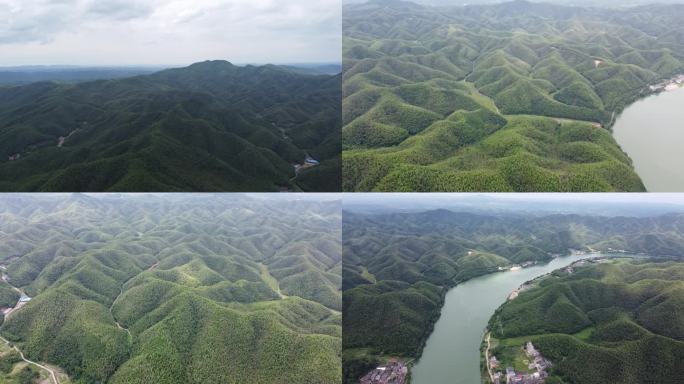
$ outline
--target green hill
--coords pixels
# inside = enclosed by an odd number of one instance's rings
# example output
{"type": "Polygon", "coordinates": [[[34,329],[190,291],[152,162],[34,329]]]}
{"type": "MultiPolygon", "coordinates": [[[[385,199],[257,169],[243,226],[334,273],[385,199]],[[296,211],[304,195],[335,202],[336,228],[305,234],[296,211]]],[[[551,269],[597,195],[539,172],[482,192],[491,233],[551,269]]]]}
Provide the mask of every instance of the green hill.
{"type": "Polygon", "coordinates": [[[684,71],[684,42],[672,38],[672,30],[678,30],[684,9],[681,5],[611,9],[585,8],[518,1],[487,5],[431,7],[400,1],[372,1],[362,4],[349,4],[344,7],[343,124],[343,191],[644,191],[644,186],[609,130],[617,113],[648,92],[648,85],[684,71]],[[501,149],[491,152],[493,142],[501,149]]]}
{"type": "MultiPolygon", "coordinates": [[[[676,383],[680,381],[678,363],[684,356],[684,323],[681,318],[684,311],[684,264],[680,262],[655,262],[623,260],[601,263],[586,263],[575,265],[572,271],[565,270],[555,271],[551,276],[536,282],[534,288],[525,291],[499,308],[490,321],[490,328],[497,347],[490,352],[496,356],[512,356],[522,340],[531,341],[543,355],[553,363],[547,382],[562,383],[676,383]]],[[[505,359],[500,363],[505,366],[514,363],[505,359]]]]}
{"type": "MultiPolygon", "coordinates": [[[[1,265],[6,268],[10,283],[32,297],[31,301],[5,318],[0,329],[0,334],[18,347],[30,359],[58,366],[71,376],[73,383],[277,383],[290,382],[330,384],[341,381],[341,250],[340,203],[316,198],[254,197],[235,195],[105,195],[99,196],[76,195],[9,195],[0,200],[1,265]]],[[[7,292],[2,295],[14,306],[18,296],[7,292]]]]}
{"type": "Polygon", "coordinates": [[[133,77],[68,84],[44,82],[17,87],[0,88],[0,184],[1,191],[275,191],[281,188],[310,191],[339,191],[340,76],[306,74],[279,66],[236,66],[224,61],[207,61],[186,67],[133,77]],[[295,173],[294,164],[303,164],[309,155],[321,164],[295,173]],[[13,161],[7,159],[18,154],[19,158],[13,161]]]}

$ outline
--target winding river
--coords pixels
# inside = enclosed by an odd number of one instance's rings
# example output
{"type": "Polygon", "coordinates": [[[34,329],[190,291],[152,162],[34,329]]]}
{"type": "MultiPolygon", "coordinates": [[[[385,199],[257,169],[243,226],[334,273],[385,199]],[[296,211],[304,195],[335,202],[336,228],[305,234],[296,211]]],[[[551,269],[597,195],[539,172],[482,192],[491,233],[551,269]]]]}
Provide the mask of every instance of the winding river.
{"type": "Polygon", "coordinates": [[[644,98],[627,107],[617,119],[613,127],[613,134],[617,142],[633,161],[636,172],[640,176],[649,192],[677,192],[684,191],[684,128],[684,87],[674,90],[664,92],[644,98]]]}
{"type": "Polygon", "coordinates": [[[428,339],[421,358],[412,369],[411,384],[472,384],[481,382],[480,371],[480,347],[486,326],[493,313],[506,299],[511,292],[524,283],[539,276],[568,265],[579,259],[600,256],[599,254],[582,254],[555,258],[549,263],[512,271],[491,274],[473,279],[458,285],[447,292],[440,317],[436,323],[433,332],[428,339]]]}

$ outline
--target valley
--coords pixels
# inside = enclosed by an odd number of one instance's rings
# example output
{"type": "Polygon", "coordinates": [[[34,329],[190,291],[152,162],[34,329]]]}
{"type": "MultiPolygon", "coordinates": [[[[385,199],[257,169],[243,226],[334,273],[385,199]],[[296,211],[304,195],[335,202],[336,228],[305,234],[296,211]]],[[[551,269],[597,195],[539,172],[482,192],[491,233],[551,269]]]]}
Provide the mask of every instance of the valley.
{"type": "Polygon", "coordinates": [[[678,27],[684,11],[681,5],[611,9],[573,7],[517,1],[487,5],[429,7],[403,1],[374,1],[345,5],[343,95],[343,190],[348,191],[567,191],[644,191],[646,187],[611,132],[615,117],[630,104],[654,91],[650,87],[684,72],[684,48],[678,27]]]}
{"type": "Polygon", "coordinates": [[[0,286],[0,306],[13,308],[21,296],[15,288],[31,298],[4,318],[0,331],[9,348],[0,352],[0,369],[25,363],[44,373],[45,384],[88,383],[259,383],[304,382],[326,384],[340,382],[341,314],[341,252],[340,201],[329,197],[286,197],[232,194],[203,196],[184,194],[151,195],[11,194],[2,197],[0,208],[0,262],[6,269],[6,279],[0,286]]]}
{"type": "MultiPolygon", "coordinates": [[[[408,212],[389,211],[366,213],[360,208],[353,211],[345,211],[343,221],[344,242],[343,289],[343,371],[345,383],[356,383],[371,371],[398,362],[407,366],[411,383],[476,383],[487,372],[480,355],[485,330],[493,313],[508,298],[512,303],[522,302],[534,289],[529,282],[580,260],[609,255],[621,258],[631,257],[638,261],[646,255],[667,260],[681,260],[684,255],[684,236],[679,228],[684,222],[682,213],[630,218],[623,213],[612,216],[565,214],[539,214],[521,211],[514,214],[505,212],[481,213],[451,211],[446,209],[408,212]]],[[[533,344],[545,358],[555,361],[559,358],[534,339],[533,344]]],[[[572,323],[574,318],[547,318],[549,322],[572,323]]],[[[495,344],[492,348],[500,360],[506,362],[506,355],[498,352],[495,344]]],[[[501,340],[491,326],[494,344],[501,340]]],[[[515,345],[521,348],[527,340],[517,340],[515,345]]],[[[520,314],[516,314],[516,319],[525,318],[520,314]]]]}
{"type": "Polygon", "coordinates": [[[433,331],[427,340],[420,359],[411,369],[411,384],[442,383],[466,384],[480,381],[480,348],[483,338],[483,333],[492,314],[517,287],[530,280],[582,259],[597,257],[600,254],[577,254],[556,258],[550,262],[522,269],[496,273],[476,278],[458,285],[447,292],[439,319],[435,324],[433,331]]]}

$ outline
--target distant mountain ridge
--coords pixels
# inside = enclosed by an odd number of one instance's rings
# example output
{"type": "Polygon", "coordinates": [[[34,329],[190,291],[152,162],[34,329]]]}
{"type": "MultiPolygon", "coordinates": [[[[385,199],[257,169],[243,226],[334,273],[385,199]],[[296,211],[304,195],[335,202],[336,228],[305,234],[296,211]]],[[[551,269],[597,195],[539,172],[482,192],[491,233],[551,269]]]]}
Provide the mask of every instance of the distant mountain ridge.
{"type": "Polygon", "coordinates": [[[74,84],[35,83],[20,87],[0,88],[0,155],[0,191],[272,191],[282,188],[318,191],[339,190],[340,76],[303,74],[275,65],[238,67],[226,61],[207,61],[186,67],[121,79],[93,81],[74,84]],[[302,163],[308,155],[322,163],[296,174],[292,164],[302,163]]]}
{"type": "MultiPolygon", "coordinates": [[[[179,66],[165,65],[138,65],[104,66],[58,65],[21,65],[17,66],[0,66],[0,86],[11,86],[24,85],[36,82],[47,81],[52,81],[66,83],[73,83],[97,80],[107,80],[148,74],[171,68],[179,68],[179,66]]],[[[294,63],[292,64],[277,64],[278,67],[302,74],[315,75],[334,75],[341,72],[341,64],[327,63],[294,63]]]]}
{"type": "Polygon", "coordinates": [[[43,81],[52,81],[69,83],[103,79],[114,79],[152,73],[165,68],[163,67],[149,66],[102,67],[58,66],[16,66],[12,67],[0,67],[0,86],[12,86],[23,85],[43,81]]]}

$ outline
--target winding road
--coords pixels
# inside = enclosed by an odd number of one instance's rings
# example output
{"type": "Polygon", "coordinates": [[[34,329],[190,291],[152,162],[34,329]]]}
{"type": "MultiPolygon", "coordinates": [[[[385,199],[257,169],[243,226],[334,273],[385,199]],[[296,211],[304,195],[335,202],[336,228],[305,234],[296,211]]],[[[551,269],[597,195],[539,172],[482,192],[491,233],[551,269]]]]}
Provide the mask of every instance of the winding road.
{"type": "Polygon", "coordinates": [[[22,351],[17,348],[16,345],[13,345],[7,340],[4,337],[0,336],[0,339],[13,349],[19,353],[21,358],[26,362],[30,364],[34,365],[40,368],[49,372],[51,376],[52,380],[54,384],[60,384],[54,371],[54,370],[38,363],[25,358],[22,351]]]}
{"type": "Polygon", "coordinates": [[[487,346],[485,352],[485,363],[487,367],[487,369],[491,382],[494,383],[494,380],[493,375],[491,369],[491,365],[489,361],[490,358],[489,355],[491,344],[490,342],[491,334],[490,332],[487,332],[486,339],[487,346]]]}
{"type": "MultiPolygon", "coordinates": [[[[4,338],[5,337],[0,336],[0,339],[13,349],[19,353],[21,358],[26,362],[30,364],[34,365],[50,373],[52,380],[53,384],[60,384],[54,371],[54,370],[43,365],[25,358],[22,351],[18,349],[17,345],[14,345],[4,338]]],[[[22,296],[26,294],[20,288],[16,287],[9,282],[9,278],[4,274],[2,280],[9,285],[22,296]]],[[[9,317],[10,314],[21,308],[18,301],[16,306],[9,311],[9,312],[5,314],[5,318],[9,317]]]]}

